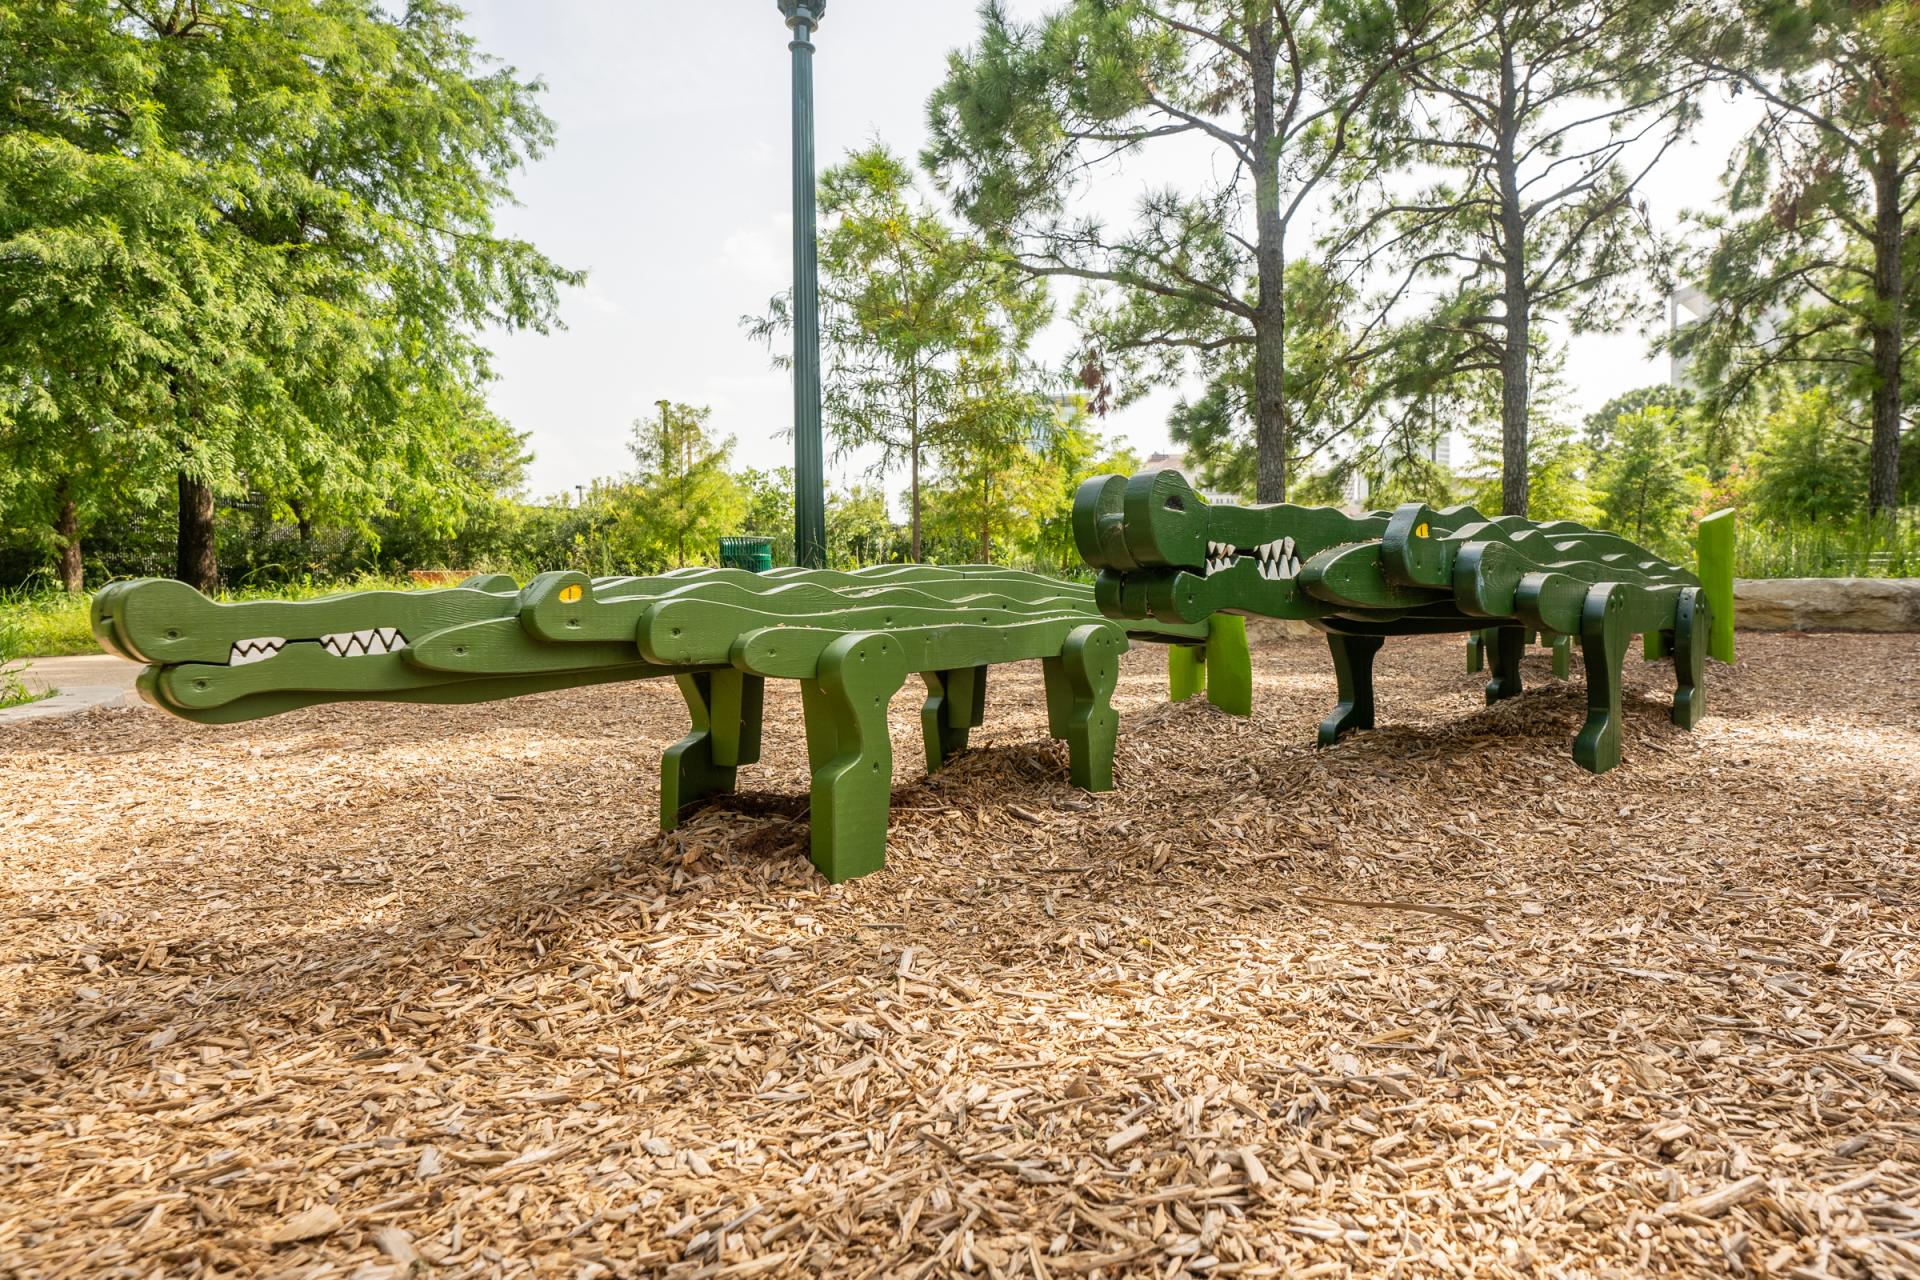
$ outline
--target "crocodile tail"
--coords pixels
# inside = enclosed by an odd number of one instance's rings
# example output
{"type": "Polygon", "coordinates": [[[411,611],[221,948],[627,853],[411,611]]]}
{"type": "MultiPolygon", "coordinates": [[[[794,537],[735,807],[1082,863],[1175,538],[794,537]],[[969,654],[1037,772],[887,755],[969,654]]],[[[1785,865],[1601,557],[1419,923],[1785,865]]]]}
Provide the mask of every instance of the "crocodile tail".
{"type": "Polygon", "coordinates": [[[1735,613],[1734,588],[1735,511],[1731,507],[1709,514],[1699,522],[1696,537],[1696,571],[1711,611],[1711,627],[1708,654],[1722,663],[1731,664],[1735,661],[1735,613]]]}

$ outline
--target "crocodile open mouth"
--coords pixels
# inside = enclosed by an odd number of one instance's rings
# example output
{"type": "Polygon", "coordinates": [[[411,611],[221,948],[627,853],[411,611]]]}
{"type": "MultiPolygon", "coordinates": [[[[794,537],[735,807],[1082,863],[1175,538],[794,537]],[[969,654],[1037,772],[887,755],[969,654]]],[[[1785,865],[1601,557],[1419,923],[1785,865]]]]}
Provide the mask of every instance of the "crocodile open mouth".
{"type": "MultiPolygon", "coordinates": [[[[398,628],[376,628],[351,632],[329,634],[318,637],[318,642],[332,656],[346,658],[386,655],[408,648],[408,640],[398,628]]],[[[260,637],[235,642],[230,649],[228,665],[237,666],[261,662],[277,656],[289,642],[283,637],[260,637]]]]}
{"type": "Polygon", "coordinates": [[[1263,578],[1276,581],[1291,579],[1298,574],[1301,564],[1295,553],[1295,539],[1286,536],[1248,549],[1220,542],[1208,542],[1205,566],[1205,577],[1226,569],[1240,560],[1250,558],[1255,561],[1259,575],[1263,578]]]}
{"type": "Polygon", "coordinates": [[[279,637],[262,637],[238,642],[231,647],[228,665],[233,666],[247,665],[274,657],[283,649],[287,641],[279,637]]]}

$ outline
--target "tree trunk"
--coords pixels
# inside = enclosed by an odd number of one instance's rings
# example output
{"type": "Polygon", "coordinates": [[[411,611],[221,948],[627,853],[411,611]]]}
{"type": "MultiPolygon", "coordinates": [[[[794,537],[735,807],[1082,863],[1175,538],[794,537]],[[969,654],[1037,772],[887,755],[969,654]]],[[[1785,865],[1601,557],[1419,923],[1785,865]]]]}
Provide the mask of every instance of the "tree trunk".
{"type": "Polygon", "coordinates": [[[915,563],[922,562],[921,486],[920,472],[921,456],[920,421],[920,383],[918,366],[916,362],[909,370],[909,398],[910,526],[910,560],[915,563]]]}
{"type": "Polygon", "coordinates": [[[1895,142],[1884,143],[1874,166],[1876,203],[1874,261],[1875,318],[1870,332],[1875,379],[1871,404],[1872,429],[1869,459],[1868,507],[1875,516],[1890,513],[1898,506],[1899,449],[1902,426],[1902,365],[1904,296],[1901,155],[1895,142]]]}
{"type": "Polygon", "coordinates": [[[1503,345],[1501,353],[1502,412],[1502,515],[1527,516],[1529,503],[1530,296],[1526,278],[1527,227],[1518,187],[1516,92],[1511,44],[1503,46],[1496,165],[1500,188],[1501,260],[1503,272],[1503,345]]]}
{"type": "Polygon", "coordinates": [[[178,474],[179,503],[176,576],[182,581],[204,592],[212,592],[217,584],[218,568],[214,529],[214,495],[210,485],[192,478],[184,471],[178,474]]]}
{"type": "Polygon", "coordinates": [[[990,472],[983,475],[980,533],[980,564],[991,564],[991,543],[992,481],[990,472]]]}
{"type": "Polygon", "coordinates": [[[59,483],[55,529],[59,552],[59,570],[63,589],[70,594],[81,594],[84,589],[83,558],[79,526],[77,504],[72,495],[72,481],[64,477],[59,483]]]}
{"type": "Polygon", "coordinates": [[[296,521],[299,537],[303,545],[312,542],[313,530],[312,521],[304,502],[298,499],[289,499],[288,506],[296,521]]]}
{"type": "Polygon", "coordinates": [[[922,561],[920,452],[917,436],[910,449],[910,560],[916,564],[922,561]]]}
{"type": "Polygon", "coordinates": [[[1271,18],[1256,27],[1250,45],[1254,114],[1253,145],[1256,230],[1257,301],[1255,311],[1255,396],[1256,502],[1269,503],[1286,501],[1288,457],[1292,443],[1286,381],[1285,257],[1277,148],[1274,88],[1275,55],[1271,18]]]}

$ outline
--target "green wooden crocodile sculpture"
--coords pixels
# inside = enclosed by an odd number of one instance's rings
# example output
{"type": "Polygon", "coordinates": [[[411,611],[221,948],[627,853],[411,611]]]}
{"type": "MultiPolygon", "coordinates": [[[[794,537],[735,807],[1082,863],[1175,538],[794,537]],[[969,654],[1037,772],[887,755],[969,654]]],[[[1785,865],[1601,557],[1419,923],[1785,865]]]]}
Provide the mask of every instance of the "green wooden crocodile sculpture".
{"type": "Polygon", "coordinates": [[[1617,536],[1572,523],[1484,517],[1469,506],[1435,510],[1421,503],[1364,515],[1284,504],[1245,507],[1208,503],[1175,471],[1090,479],[1076,495],[1072,524],[1081,555],[1098,570],[1095,596],[1103,613],[1133,625],[1146,618],[1177,626],[1204,622],[1224,612],[1308,621],[1328,635],[1339,700],[1318,731],[1322,746],[1374,723],[1373,659],[1386,637],[1464,631],[1481,638],[1493,669],[1485,694],[1489,704],[1521,693],[1520,659],[1529,635],[1539,635],[1564,655],[1569,636],[1583,648],[1589,713],[1573,744],[1575,761],[1597,774],[1620,763],[1621,669],[1631,635],[1646,634],[1648,656],[1673,656],[1677,683],[1671,719],[1690,729],[1704,713],[1703,661],[1708,655],[1732,662],[1731,511],[1709,517],[1701,545],[1714,565],[1699,577],[1617,536]]]}
{"type": "Polygon", "coordinates": [[[1120,623],[1102,616],[1085,584],[987,566],[886,566],[852,571],[697,569],[649,577],[591,579],[571,571],[540,575],[522,588],[504,576],[481,576],[452,589],[347,593],[309,601],[218,603],[177,581],[149,580],[112,584],[94,598],[94,637],[109,651],[149,665],[138,682],[145,700],[175,715],[205,723],[233,723],[338,700],[461,704],[616,681],[675,677],[691,714],[693,731],[664,753],[661,777],[661,820],[670,831],[688,804],[734,789],[737,769],[759,758],[764,679],[800,681],[812,782],[811,856],[836,883],[883,865],[892,770],[886,708],[910,673],[921,673],[929,691],[921,715],[930,770],[966,746],[970,729],[981,725],[988,666],[1031,658],[1042,660],[1051,733],[1068,744],[1072,781],[1090,791],[1110,789],[1117,722],[1110,700],[1130,637],[1168,644],[1175,698],[1206,690],[1211,701],[1241,715],[1250,712],[1251,678],[1242,619],[1120,623]]]}

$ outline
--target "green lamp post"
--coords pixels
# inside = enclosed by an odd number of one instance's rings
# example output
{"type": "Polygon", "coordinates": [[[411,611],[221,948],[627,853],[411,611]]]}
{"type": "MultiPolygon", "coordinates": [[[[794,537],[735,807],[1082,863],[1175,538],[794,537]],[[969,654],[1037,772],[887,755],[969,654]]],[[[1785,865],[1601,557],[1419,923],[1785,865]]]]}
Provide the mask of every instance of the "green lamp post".
{"type": "Polygon", "coordinates": [[[812,66],[812,34],[824,13],[826,0],[775,0],[792,33],[793,218],[794,278],[792,306],[794,343],[793,364],[795,403],[795,564],[806,567],[826,567],[825,489],[822,426],[812,66]]]}

